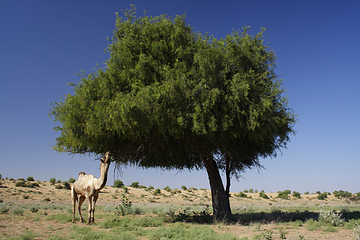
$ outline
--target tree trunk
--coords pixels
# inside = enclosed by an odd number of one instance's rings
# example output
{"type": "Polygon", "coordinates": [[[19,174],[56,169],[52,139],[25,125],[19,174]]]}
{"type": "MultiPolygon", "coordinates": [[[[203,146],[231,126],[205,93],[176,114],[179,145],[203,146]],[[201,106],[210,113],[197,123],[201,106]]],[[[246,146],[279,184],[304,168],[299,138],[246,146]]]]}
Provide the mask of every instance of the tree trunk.
{"type": "Polygon", "coordinates": [[[231,176],[230,177],[231,169],[231,162],[230,164],[228,160],[226,160],[226,171],[225,169],[226,175],[226,190],[225,190],[228,197],[230,197],[230,193],[229,195],[230,190],[230,186],[231,176]]]}
{"type": "Polygon", "coordinates": [[[230,220],[232,216],[230,206],[229,197],[224,189],[221,177],[218,169],[216,163],[212,157],[202,157],[202,160],[207,171],[209,179],[211,190],[212,198],[213,214],[216,221],[221,221],[225,219],[230,220]]]}

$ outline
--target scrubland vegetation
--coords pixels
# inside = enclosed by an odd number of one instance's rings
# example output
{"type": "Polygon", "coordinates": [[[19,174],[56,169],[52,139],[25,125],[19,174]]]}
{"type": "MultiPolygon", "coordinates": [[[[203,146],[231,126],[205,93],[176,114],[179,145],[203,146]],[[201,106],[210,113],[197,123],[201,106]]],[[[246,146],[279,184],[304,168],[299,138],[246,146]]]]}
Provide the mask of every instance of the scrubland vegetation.
{"type": "MultiPolygon", "coordinates": [[[[59,189],[57,186],[73,182],[73,180],[64,181],[52,179],[48,182],[41,182],[30,178],[24,179],[1,180],[0,189],[1,193],[0,198],[1,239],[192,239],[334,239],[360,239],[360,216],[359,193],[355,194],[340,190],[328,193],[301,194],[295,191],[287,190],[271,193],[251,189],[231,194],[233,220],[213,222],[211,203],[211,195],[209,190],[183,186],[172,189],[168,186],[161,188],[147,187],[134,182],[127,186],[119,180],[115,182],[113,186],[107,186],[101,194],[96,210],[95,223],[91,226],[81,223],[72,224],[72,208],[70,198],[70,192],[64,187],[59,189]]],[[[85,203],[82,208],[85,217],[88,211],[85,203]]]]}

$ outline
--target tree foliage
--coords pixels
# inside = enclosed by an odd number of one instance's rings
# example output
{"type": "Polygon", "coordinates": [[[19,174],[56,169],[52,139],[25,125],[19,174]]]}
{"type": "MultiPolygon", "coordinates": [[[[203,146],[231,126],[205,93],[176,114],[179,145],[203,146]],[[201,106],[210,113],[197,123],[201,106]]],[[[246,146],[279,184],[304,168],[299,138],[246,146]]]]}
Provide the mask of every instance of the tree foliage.
{"type": "MultiPolygon", "coordinates": [[[[212,176],[218,174],[218,169],[226,171],[227,176],[236,176],[247,168],[260,166],[260,158],[276,155],[278,150],[286,146],[290,136],[294,131],[295,116],[287,104],[282,82],[275,73],[275,54],[264,45],[264,28],[257,35],[251,35],[248,26],[241,31],[236,31],[219,40],[213,37],[194,32],[192,28],[186,24],[184,15],[171,18],[165,15],[153,17],[135,17],[136,8],[124,11],[125,18],[117,17],[114,34],[107,49],[110,53],[110,57],[106,62],[106,66],[91,74],[80,73],[81,80],[79,84],[73,84],[74,93],[53,104],[50,113],[59,124],[55,129],[61,133],[56,140],[55,150],[81,154],[88,153],[102,154],[109,151],[117,162],[146,168],[155,167],[166,169],[197,169],[206,168],[209,174],[210,184],[220,181],[212,176]]],[[[221,188],[222,184],[215,188],[221,188]]]]}

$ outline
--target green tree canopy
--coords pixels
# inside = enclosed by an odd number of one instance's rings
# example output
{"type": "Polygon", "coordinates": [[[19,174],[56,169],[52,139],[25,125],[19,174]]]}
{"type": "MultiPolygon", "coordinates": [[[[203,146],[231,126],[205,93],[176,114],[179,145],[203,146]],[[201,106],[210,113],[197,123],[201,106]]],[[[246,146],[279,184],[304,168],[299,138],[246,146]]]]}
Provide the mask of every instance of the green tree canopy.
{"type": "Polygon", "coordinates": [[[277,151],[286,146],[290,136],[294,131],[295,116],[283,94],[282,82],[275,73],[275,54],[263,44],[264,28],[257,35],[250,35],[248,26],[241,31],[236,31],[219,40],[211,36],[196,33],[185,21],[185,16],[178,16],[171,18],[165,15],[154,17],[135,17],[136,9],[124,11],[125,18],[117,17],[114,33],[107,50],[111,53],[105,67],[91,74],[81,74],[81,83],[74,85],[74,95],[70,94],[52,105],[50,113],[59,124],[55,129],[61,133],[56,140],[55,150],[81,154],[88,153],[103,154],[109,150],[114,160],[120,164],[133,165],[146,168],[155,167],[166,169],[207,169],[212,193],[214,214],[217,219],[231,215],[228,194],[229,188],[225,190],[218,169],[226,171],[229,185],[231,174],[236,176],[247,168],[260,166],[260,158],[276,155],[277,151]]]}

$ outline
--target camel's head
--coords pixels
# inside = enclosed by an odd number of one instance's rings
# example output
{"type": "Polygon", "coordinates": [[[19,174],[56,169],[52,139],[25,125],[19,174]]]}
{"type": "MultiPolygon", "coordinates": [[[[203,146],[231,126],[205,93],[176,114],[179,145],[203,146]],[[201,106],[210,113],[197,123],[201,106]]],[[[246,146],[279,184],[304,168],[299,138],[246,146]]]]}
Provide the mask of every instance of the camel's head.
{"type": "Polygon", "coordinates": [[[111,160],[110,152],[108,152],[110,151],[106,152],[104,158],[99,159],[101,160],[101,163],[106,163],[110,164],[111,160]]]}

